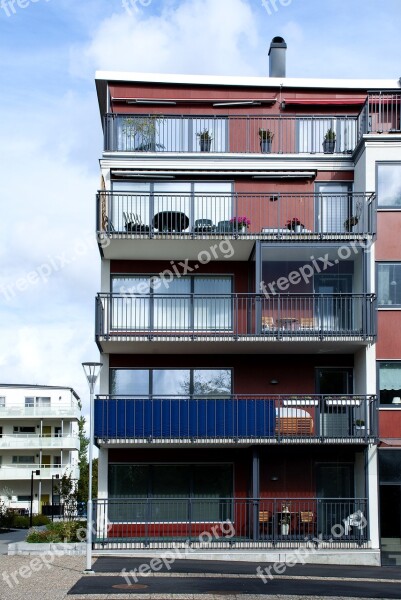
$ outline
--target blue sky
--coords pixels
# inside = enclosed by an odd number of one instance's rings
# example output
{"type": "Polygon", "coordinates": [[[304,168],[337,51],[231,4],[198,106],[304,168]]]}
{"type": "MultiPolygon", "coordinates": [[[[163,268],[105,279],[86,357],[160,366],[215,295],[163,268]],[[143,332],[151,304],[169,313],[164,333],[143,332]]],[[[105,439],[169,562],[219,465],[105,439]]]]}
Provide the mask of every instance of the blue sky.
{"type": "Polygon", "coordinates": [[[268,47],[273,36],[282,35],[287,41],[287,76],[292,77],[399,78],[401,74],[401,47],[399,41],[399,24],[401,20],[401,0],[275,0],[221,0],[125,0],[126,6],[119,0],[0,0],[1,135],[0,166],[2,176],[0,234],[0,320],[2,335],[0,350],[0,382],[71,385],[86,400],[87,387],[81,371],[81,361],[98,358],[94,337],[94,299],[99,287],[99,257],[94,238],[95,193],[99,184],[98,161],[103,146],[94,85],[95,69],[264,76],[268,73],[268,47]]]}

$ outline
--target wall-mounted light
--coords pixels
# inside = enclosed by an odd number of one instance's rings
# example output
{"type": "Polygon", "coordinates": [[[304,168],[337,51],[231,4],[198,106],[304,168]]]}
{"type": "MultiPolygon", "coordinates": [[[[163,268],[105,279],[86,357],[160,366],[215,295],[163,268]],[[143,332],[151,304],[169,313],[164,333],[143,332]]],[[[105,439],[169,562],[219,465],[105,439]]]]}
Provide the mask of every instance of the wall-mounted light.
{"type": "Polygon", "coordinates": [[[270,380],[270,384],[272,385],[276,385],[280,382],[278,380],[273,378],[273,379],[270,380]]]}
{"type": "Polygon", "coordinates": [[[278,481],[279,477],[278,479],[278,476],[271,476],[271,481],[278,481]]]}

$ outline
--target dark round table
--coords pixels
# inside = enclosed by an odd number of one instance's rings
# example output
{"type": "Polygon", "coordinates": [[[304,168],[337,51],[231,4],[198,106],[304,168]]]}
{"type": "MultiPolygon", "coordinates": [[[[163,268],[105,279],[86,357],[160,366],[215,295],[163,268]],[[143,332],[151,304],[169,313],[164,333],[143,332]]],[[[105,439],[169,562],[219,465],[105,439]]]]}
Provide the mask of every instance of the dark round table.
{"type": "Polygon", "coordinates": [[[183,212],[175,211],[163,211],[156,214],[153,219],[153,227],[160,232],[179,232],[183,231],[189,227],[189,218],[183,212]]]}

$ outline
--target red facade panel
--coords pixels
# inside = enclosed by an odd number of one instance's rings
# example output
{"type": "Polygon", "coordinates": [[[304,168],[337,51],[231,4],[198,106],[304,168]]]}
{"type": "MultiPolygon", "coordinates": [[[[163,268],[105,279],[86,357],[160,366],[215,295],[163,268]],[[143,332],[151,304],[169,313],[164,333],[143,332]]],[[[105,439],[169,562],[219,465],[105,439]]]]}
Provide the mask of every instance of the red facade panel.
{"type": "Polygon", "coordinates": [[[401,211],[379,211],[377,215],[377,231],[376,254],[376,261],[401,261],[401,238],[399,233],[401,230],[401,211]]]}
{"type": "Polygon", "coordinates": [[[386,360],[395,359],[400,360],[401,356],[401,337],[398,333],[401,329],[401,310],[378,310],[378,338],[376,350],[376,356],[377,360],[386,360]]]}
{"type": "Polygon", "coordinates": [[[401,440],[401,410],[393,410],[388,409],[384,410],[379,410],[379,438],[397,438],[401,440]]]}

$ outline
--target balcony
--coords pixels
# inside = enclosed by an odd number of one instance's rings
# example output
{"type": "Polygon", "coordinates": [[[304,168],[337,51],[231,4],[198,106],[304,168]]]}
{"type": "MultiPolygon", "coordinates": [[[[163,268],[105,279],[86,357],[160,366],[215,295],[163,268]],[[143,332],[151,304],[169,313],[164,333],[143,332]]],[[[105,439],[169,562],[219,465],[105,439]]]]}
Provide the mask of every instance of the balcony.
{"type": "Polygon", "coordinates": [[[17,464],[3,464],[0,468],[0,479],[3,481],[9,481],[13,480],[17,481],[22,480],[30,480],[32,475],[32,471],[39,469],[40,471],[40,476],[36,476],[34,480],[51,480],[52,476],[57,475],[61,476],[65,473],[71,474],[72,479],[79,479],[79,469],[76,465],[72,466],[70,464],[58,465],[39,464],[35,463],[29,465],[17,464]]]}
{"type": "Polygon", "coordinates": [[[235,548],[276,548],[293,548],[314,543],[315,548],[324,549],[332,548],[336,549],[369,547],[368,502],[366,498],[275,497],[271,498],[196,497],[175,498],[141,497],[100,499],[94,500],[95,532],[94,539],[95,547],[104,549],[118,544],[118,548],[161,548],[187,546],[189,541],[192,548],[230,549],[235,548]]]}
{"type": "Polygon", "coordinates": [[[4,406],[0,406],[0,420],[3,419],[35,418],[46,419],[71,420],[79,419],[80,415],[80,409],[74,404],[60,404],[51,406],[25,406],[21,404],[7,404],[4,406]]]}
{"type": "Polygon", "coordinates": [[[29,434],[3,434],[0,438],[0,450],[22,450],[30,448],[39,450],[42,449],[51,449],[80,450],[80,439],[76,436],[65,435],[63,436],[53,436],[29,434]]]}
{"type": "Polygon", "coordinates": [[[203,247],[207,250],[211,240],[227,238],[233,241],[236,252],[249,256],[254,240],[271,240],[297,243],[324,240],[334,240],[339,241],[372,239],[376,232],[376,198],[374,194],[353,193],[341,194],[297,194],[268,192],[263,194],[235,193],[141,193],[99,192],[97,196],[97,228],[99,240],[107,239],[110,243],[102,245],[105,258],[122,258],[131,256],[134,249],[146,258],[164,256],[166,241],[170,241],[169,250],[175,243],[177,250],[190,259],[195,259],[203,247]],[[187,240],[185,249],[176,240],[187,240]]]}
{"type": "Polygon", "coordinates": [[[193,351],[207,352],[221,350],[232,353],[252,350],[252,343],[255,351],[266,349],[266,343],[272,344],[272,351],[294,352],[301,351],[313,352],[321,349],[321,344],[329,342],[339,351],[349,351],[371,343],[375,336],[375,296],[371,294],[224,294],[217,295],[184,294],[98,294],[96,302],[96,340],[103,352],[152,352],[167,351],[186,352],[188,347],[181,342],[191,342],[193,351]]]}
{"type": "Polygon", "coordinates": [[[392,92],[370,92],[358,118],[358,138],[360,139],[364,134],[375,133],[396,133],[401,134],[401,94],[399,90],[392,92]]]}
{"type": "Polygon", "coordinates": [[[234,395],[230,398],[175,396],[132,396],[128,397],[114,396],[97,396],[95,400],[95,439],[98,445],[104,447],[115,447],[120,444],[124,445],[149,447],[179,444],[195,446],[223,444],[248,445],[256,444],[333,443],[354,443],[363,444],[372,443],[377,436],[376,416],[377,398],[373,396],[355,395],[298,395],[242,396],[234,395]]]}
{"type": "Polygon", "coordinates": [[[139,114],[126,115],[113,113],[105,116],[104,133],[104,152],[203,153],[233,153],[316,154],[352,154],[355,148],[358,132],[358,116],[309,115],[305,116],[274,114],[255,116],[203,116],[139,114]],[[334,146],[329,149],[324,144],[326,133],[331,129],[336,133],[334,146]],[[271,142],[263,144],[259,133],[261,129],[268,131],[271,142]],[[209,143],[201,135],[206,130],[209,134],[209,143]]]}

